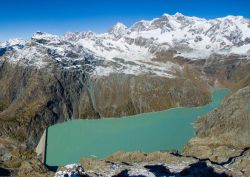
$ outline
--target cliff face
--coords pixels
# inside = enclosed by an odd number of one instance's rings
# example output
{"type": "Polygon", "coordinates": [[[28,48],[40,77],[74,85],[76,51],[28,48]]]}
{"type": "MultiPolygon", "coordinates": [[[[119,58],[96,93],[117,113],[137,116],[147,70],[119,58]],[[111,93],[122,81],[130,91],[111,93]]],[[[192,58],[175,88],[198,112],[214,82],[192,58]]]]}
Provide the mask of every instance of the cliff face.
{"type": "MultiPolygon", "coordinates": [[[[161,77],[146,75],[135,76],[127,75],[118,75],[112,75],[108,77],[99,78],[91,81],[91,85],[94,107],[101,117],[109,117],[114,116],[118,117],[147,112],[158,111],[173,107],[180,106],[196,106],[205,104],[210,101],[210,94],[208,88],[205,89],[194,81],[184,77],[182,78],[174,78],[172,79],[161,77]],[[189,98],[192,96],[192,99],[189,98]]],[[[205,81],[201,82],[206,85],[205,81]]]]}
{"type": "Polygon", "coordinates": [[[1,90],[0,97],[1,113],[0,111],[1,131],[1,136],[8,135],[17,139],[23,142],[28,140],[32,146],[36,144],[43,130],[48,126],[72,117],[73,113],[73,107],[78,104],[79,99],[78,98],[84,88],[83,85],[84,75],[79,75],[79,73],[73,71],[68,73],[54,71],[54,73],[50,73],[46,70],[40,70],[29,66],[25,67],[11,64],[6,61],[2,63],[0,70],[0,84],[1,90]],[[74,77],[78,78],[79,83],[72,82],[74,77]]]}
{"type": "MultiPolygon", "coordinates": [[[[229,88],[233,91],[237,91],[237,90],[242,88],[245,87],[250,84],[250,76],[249,72],[250,68],[250,60],[241,57],[236,55],[229,56],[225,56],[213,55],[202,63],[201,69],[205,74],[205,75],[213,80],[217,80],[221,82],[224,86],[229,88]]],[[[193,64],[196,65],[197,67],[197,64],[193,64]]]]}

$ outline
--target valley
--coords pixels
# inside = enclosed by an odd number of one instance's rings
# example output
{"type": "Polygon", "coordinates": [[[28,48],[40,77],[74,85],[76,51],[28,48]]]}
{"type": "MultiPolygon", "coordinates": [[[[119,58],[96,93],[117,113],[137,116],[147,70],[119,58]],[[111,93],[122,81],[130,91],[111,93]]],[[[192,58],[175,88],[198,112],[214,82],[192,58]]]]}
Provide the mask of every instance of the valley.
{"type": "Polygon", "coordinates": [[[139,21],[128,27],[121,23],[117,23],[105,33],[83,32],[71,32],[60,36],[38,31],[29,40],[17,39],[11,39],[0,44],[0,170],[15,176],[53,176],[54,172],[50,171],[42,162],[40,157],[34,151],[45,130],[48,129],[48,146],[55,146],[48,150],[48,164],[55,166],[81,162],[82,167],[86,166],[85,160],[90,163],[101,163],[105,169],[109,169],[109,154],[113,164],[122,163],[122,157],[129,157],[125,161],[129,161],[132,166],[119,169],[113,175],[117,174],[123,170],[142,168],[145,172],[144,166],[160,163],[167,164],[172,163],[171,168],[178,170],[171,173],[179,176],[178,164],[183,167],[181,171],[197,163],[216,171],[218,175],[222,174],[238,176],[248,176],[250,142],[249,129],[250,118],[249,114],[250,56],[250,20],[241,16],[227,16],[222,18],[208,19],[186,16],[179,13],[172,15],[164,14],[156,19],[139,21]],[[89,161],[81,157],[88,157],[93,154],[99,159],[89,161]],[[221,164],[229,159],[235,159],[228,164],[221,164]],[[112,155],[115,151],[130,151],[130,153],[123,152],[112,155]],[[101,150],[97,148],[99,143],[104,144],[101,150]],[[132,151],[141,151],[147,152],[137,154],[132,151]],[[166,158],[157,162],[161,155],[166,158]],[[227,90],[220,88],[227,88],[231,90],[230,95],[227,90]],[[151,161],[143,156],[151,156],[151,161]],[[161,150],[170,152],[152,152],[161,150]],[[173,149],[183,151],[176,153],[173,149]],[[85,147],[96,151],[88,151],[85,147]],[[75,148],[75,154],[70,153],[75,148]],[[194,122],[194,127],[190,124],[194,122]]]}

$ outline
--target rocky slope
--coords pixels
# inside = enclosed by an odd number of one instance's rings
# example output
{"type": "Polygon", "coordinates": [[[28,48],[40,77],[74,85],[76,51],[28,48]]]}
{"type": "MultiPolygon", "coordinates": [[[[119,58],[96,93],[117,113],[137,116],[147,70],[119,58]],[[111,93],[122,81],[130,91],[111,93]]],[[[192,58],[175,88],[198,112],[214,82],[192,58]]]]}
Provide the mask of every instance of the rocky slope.
{"type": "Polygon", "coordinates": [[[191,140],[188,144],[185,149],[185,153],[188,155],[192,155],[212,159],[216,161],[220,161],[235,153],[239,153],[243,148],[250,147],[250,111],[249,107],[250,103],[250,85],[244,88],[239,90],[226,99],[222,105],[215,110],[209,113],[205,116],[200,119],[196,121],[197,133],[197,137],[191,140]],[[219,153],[220,157],[217,157],[219,153]]]}

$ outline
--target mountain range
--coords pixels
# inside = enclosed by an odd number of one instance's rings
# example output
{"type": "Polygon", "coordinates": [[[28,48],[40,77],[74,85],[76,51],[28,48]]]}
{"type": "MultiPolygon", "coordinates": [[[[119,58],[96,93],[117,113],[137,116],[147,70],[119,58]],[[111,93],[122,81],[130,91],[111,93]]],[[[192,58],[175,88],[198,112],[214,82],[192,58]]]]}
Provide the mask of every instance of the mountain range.
{"type": "Polygon", "coordinates": [[[32,36],[31,40],[25,41],[26,40],[13,39],[0,44],[0,54],[2,55],[6,52],[16,51],[14,56],[9,56],[9,61],[25,65],[33,65],[39,68],[46,67],[48,63],[55,63],[66,69],[75,68],[81,69],[83,61],[90,56],[94,59],[87,61],[91,63],[87,72],[93,72],[92,75],[108,75],[111,73],[124,73],[137,75],[143,73],[150,73],[156,75],[168,77],[174,77],[173,69],[181,70],[181,66],[174,64],[171,62],[159,63],[153,60],[159,55],[164,53],[168,54],[172,58],[186,58],[194,60],[201,59],[206,59],[216,54],[221,55],[239,55],[245,58],[249,58],[250,53],[250,20],[240,16],[230,16],[210,20],[194,17],[185,16],[179,13],[173,15],[164,14],[160,17],[147,22],[145,20],[134,23],[130,28],[121,23],[115,24],[107,33],[99,34],[91,32],[66,33],[64,36],[58,36],[41,32],[37,32],[32,36]]]}

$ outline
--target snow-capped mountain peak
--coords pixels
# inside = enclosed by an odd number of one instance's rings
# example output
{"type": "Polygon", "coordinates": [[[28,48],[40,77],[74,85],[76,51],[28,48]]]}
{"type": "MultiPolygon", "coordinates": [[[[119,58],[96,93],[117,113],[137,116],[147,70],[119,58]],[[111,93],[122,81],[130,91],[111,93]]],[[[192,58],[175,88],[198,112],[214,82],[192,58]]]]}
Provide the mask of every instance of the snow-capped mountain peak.
{"type": "Polygon", "coordinates": [[[181,14],[183,13],[177,12],[173,15],[176,17],[183,17],[185,15],[181,14]]]}
{"type": "Polygon", "coordinates": [[[16,39],[11,39],[7,41],[1,43],[0,41],[0,57],[6,53],[7,52],[18,51],[16,50],[22,49],[25,45],[27,41],[21,39],[15,38],[16,39]]]}
{"type": "Polygon", "coordinates": [[[127,29],[128,27],[122,23],[119,22],[115,24],[108,32],[110,34],[114,36],[115,37],[121,37],[125,34],[127,33],[127,29]]]}
{"type": "Polygon", "coordinates": [[[60,38],[59,36],[43,32],[37,31],[39,32],[34,33],[31,39],[34,41],[41,43],[47,43],[52,41],[54,42],[59,40],[60,38]]]}
{"type": "Polygon", "coordinates": [[[25,45],[26,41],[21,39],[15,38],[14,39],[10,39],[2,43],[0,43],[0,48],[3,48],[13,46],[18,46],[25,45]]]}

